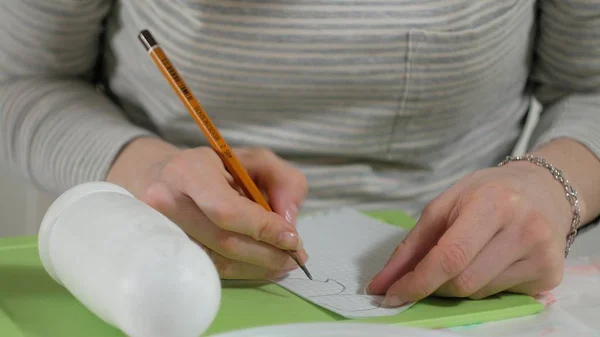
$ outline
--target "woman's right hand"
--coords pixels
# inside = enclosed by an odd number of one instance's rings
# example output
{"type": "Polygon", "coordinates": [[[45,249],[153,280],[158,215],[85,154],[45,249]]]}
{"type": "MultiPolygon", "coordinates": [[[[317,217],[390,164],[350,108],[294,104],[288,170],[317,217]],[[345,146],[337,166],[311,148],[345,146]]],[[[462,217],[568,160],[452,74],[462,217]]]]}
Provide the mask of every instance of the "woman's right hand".
{"type": "Polygon", "coordinates": [[[181,150],[159,139],[140,138],[131,142],[116,159],[107,177],[107,181],[121,185],[130,191],[138,198],[166,216],[178,225],[192,238],[206,250],[218,269],[220,277],[226,279],[272,279],[280,277],[298,266],[285,250],[296,250],[302,261],[306,261],[307,256],[294,225],[298,209],[307,192],[306,180],[299,171],[271,152],[263,149],[233,149],[240,161],[261,190],[265,193],[274,212],[269,212],[242,194],[216,153],[209,147],[181,150]]]}

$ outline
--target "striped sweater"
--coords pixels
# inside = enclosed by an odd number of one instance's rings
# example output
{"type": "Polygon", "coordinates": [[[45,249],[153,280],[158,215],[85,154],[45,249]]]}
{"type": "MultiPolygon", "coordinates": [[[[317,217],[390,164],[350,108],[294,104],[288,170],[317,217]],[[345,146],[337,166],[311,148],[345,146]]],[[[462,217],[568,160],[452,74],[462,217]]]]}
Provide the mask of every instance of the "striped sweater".
{"type": "Polygon", "coordinates": [[[84,0],[0,0],[0,159],[44,191],[60,192],[82,182],[104,179],[116,155],[133,138],[153,134],[181,147],[206,146],[205,139],[135,37],[142,28],[151,30],[231,146],[266,146],[301,168],[309,180],[310,192],[305,206],[308,210],[345,204],[361,208],[402,208],[416,215],[425,203],[470,171],[493,165],[510,152],[523,131],[523,123],[533,96],[545,107],[530,144],[531,148],[563,135],[581,141],[600,157],[600,2],[588,0],[84,0]]]}

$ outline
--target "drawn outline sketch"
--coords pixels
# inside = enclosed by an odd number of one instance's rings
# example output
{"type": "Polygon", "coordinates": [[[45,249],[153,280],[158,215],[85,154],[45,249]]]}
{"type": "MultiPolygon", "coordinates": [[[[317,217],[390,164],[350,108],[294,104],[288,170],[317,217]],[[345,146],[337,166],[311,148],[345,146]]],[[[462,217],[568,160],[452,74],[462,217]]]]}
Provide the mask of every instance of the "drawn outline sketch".
{"type": "Polygon", "coordinates": [[[348,288],[344,284],[334,279],[328,278],[325,280],[308,280],[304,278],[288,277],[283,280],[290,280],[304,282],[325,284],[329,285],[334,284],[338,285],[338,289],[333,292],[323,294],[309,295],[303,296],[311,300],[320,305],[329,307],[335,310],[351,312],[362,312],[374,310],[382,308],[380,296],[357,294],[359,293],[350,293],[344,294],[348,288]],[[353,298],[350,300],[358,300],[362,301],[367,299],[370,300],[369,308],[362,308],[352,309],[340,307],[330,303],[326,299],[331,298],[334,300],[341,296],[349,296],[353,298]],[[321,300],[325,298],[325,302],[321,300]]]}

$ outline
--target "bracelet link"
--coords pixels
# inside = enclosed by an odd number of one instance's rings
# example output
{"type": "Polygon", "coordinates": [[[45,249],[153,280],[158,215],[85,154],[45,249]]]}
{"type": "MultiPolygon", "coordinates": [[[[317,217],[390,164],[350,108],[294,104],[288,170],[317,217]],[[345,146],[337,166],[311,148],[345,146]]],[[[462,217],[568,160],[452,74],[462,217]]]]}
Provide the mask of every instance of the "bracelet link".
{"type": "Polygon", "coordinates": [[[571,223],[571,229],[566,239],[567,242],[565,250],[565,259],[568,255],[572,245],[578,232],[578,228],[581,221],[579,202],[577,190],[572,187],[569,182],[564,176],[563,171],[555,167],[543,158],[532,155],[527,155],[523,156],[507,156],[505,160],[498,164],[499,167],[505,165],[510,162],[517,161],[527,161],[549,170],[552,176],[564,186],[565,196],[571,207],[571,210],[573,215],[571,223]]]}

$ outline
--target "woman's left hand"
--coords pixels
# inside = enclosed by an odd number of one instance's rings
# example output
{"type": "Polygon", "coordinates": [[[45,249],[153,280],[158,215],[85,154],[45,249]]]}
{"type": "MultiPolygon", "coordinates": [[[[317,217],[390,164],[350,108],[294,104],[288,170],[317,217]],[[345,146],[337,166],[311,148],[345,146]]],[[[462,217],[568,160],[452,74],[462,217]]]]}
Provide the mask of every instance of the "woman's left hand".
{"type": "Polygon", "coordinates": [[[393,307],[420,300],[432,294],[444,297],[457,297],[480,299],[504,291],[535,295],[553,288],[562,281],[566,238],[570,230],[572,215],[570,205],[566,199],[562,186],[546,169],[527,162],[513,162],[504,166],[480,170],[469,175],[428,204],[417,224],[395,251],[385,266],[369,285],[367,293],[386,295],[384,305],[393,307]]]}

